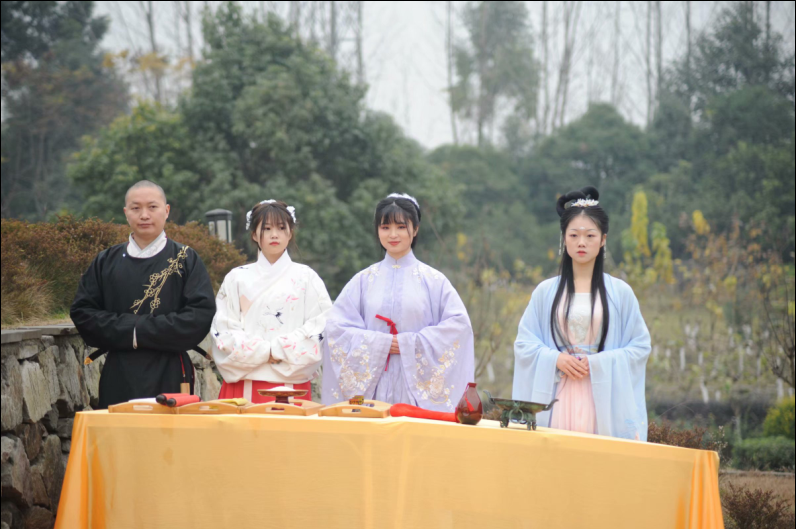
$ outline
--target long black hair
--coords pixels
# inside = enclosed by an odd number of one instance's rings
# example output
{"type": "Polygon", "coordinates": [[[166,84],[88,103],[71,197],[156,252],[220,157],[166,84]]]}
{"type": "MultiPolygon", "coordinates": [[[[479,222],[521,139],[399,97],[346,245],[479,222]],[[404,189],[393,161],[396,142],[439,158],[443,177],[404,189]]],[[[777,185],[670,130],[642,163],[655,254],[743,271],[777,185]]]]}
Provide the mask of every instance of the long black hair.
{"type": "MultiPolygon", "coordinates": [[[[412,232],[420,226],[421,214],[420,209],[412,199],[395,195],[391,195],[382,200],[377,204],[374,217],[374,232],[380,247],[386,251],[381,245],[379,241],[379,229],[381,225],[394,223],[411,225],[412,232]]],[[[413,249],[418,238],[414,236],[410,246],[413,249]]]]}
{"type": "MultiPolygon", "coordinates": [[[[587,186],[578,191],[574,191],[560,197],[557,202],[557,211],[560,217],[560,225],[562,241],[562,257],[559,269],[560,278],[553,302],[550,320],[551,329],[555,345],[559,347],[557,334],[566,342],[567,333],[559,329],[558,311],[563,295],[566,290],[566,301],[564,309],[564,325],[567,325],[568,318],[575,291],[572,257],[568,253],[563,242],[566,236],[566,231],[571,221],[580,216],[585,216],[592,220],[601,232],[601,236],[608,233],[609,225],[609,217],[599,204],[585,207],[571,205],[581,199],[599,200],[599,192],[595,187],[587,186]]],[[[604,279],[604,266],[605,246],[603,245],[600,249],[595,261],[590,290],[592,320],[594,312],[595,301],[598,293],[602,307],[602,325],[598,351],[603,351],[609,325],[609,315],[607,295],[604,279]]]]}

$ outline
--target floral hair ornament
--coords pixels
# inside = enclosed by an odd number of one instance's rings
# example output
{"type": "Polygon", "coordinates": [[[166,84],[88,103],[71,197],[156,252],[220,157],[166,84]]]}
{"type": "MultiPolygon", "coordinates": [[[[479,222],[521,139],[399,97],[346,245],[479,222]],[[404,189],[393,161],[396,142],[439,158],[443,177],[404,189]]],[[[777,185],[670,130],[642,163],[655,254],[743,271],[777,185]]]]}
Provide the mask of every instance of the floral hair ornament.
{"type": "Polygon", "coordinates": [[[400,198],[410,200],[415,206],[418,210],[419,212],[420,208],[418,201],[413,197],[405,193],[401,194],[397,193],[393,193],[387,196],[387,198],[400,198]]]}
{"type": "Polygon", "coordinates": [[[568,204],[566,207],[567,209],[571,207],[579,207],[583,208],[588,207],[599,205],[599,201],[588,198],[584,199],[582,198],[568,204]]]}
{"type": "MultiPolygon", "coordinates": [[[[286,209],[290,214],[295,224],[297,221],[295,211],[295,207],[291,206],[287,206],[286,209]]],[[[246,213],[246,230],[250,229],[251,222],[252,210],[251,210],[246,213]]],[[[273,199],[268,199],[260,202],[258,205],[267,204],[272,204],[278,202],[273,199]]]]}

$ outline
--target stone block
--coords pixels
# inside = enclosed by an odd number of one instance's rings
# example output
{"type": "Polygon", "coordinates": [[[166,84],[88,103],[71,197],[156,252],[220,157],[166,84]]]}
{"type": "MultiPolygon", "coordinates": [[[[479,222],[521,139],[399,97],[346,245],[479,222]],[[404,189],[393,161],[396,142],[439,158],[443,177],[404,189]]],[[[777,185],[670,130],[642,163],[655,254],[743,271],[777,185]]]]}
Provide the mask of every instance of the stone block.
{"type": "Polygon", "coordinates": [[[29,329],[21,328],[19,329],[14,329],[2,330],[1,335],[0,343],[5,344],[9,344],[18,343],[24,340],[32,340],[40,338],[42,334],[42,331],[37,329],[29,329]]]}
{"type": "Polygon", "coordinates": [[[54,345],[48,347],[38,355],[37,359],[46,380],[50,395],[50,404],[54,404],[58,398],[60,389],[59,386],[56,360],[60,356],[58,347],[54,345]]]}
{"type": "Polygon", "coordinates": [[[194,366],[202,369],[207,367],[210,365],[210,361],[206,357],[195,351],[189,349],[188,354],[194,366]]]}
{"type": "Polygon", "coordinates": [[[204,385],[203,370],[199,369],[195,369],[195,378],[194,383],[193,394],[198,395],[204,400],[203,395],[205,394],[204,389],[204,385]]]}
{"type": "MultiPolygon", "coordinates": [[[[219,395],[221,387],[221,383],[219,381],[213,368],[209,367],[200,372],[203,379],[203,393],[199,395],[205,401],[217,399],[219,395]]],[[[199,372],[197,372],[197,376],[199,376],[199,372]]]]}
{"type": "Polygon", "coordinates": [[[19,349],[17,354],[18,360],[24,360],[32,358],[39,354],[41,347],[39,340],[26,340],[20,343],[19,349]]]}
{"type": "Polygon", "coordinates": [[[90,400],[85,385],[83,373],[81,366],[78,361],[71,343],[67,341],[59,346],[60,360],[58,367],[58,376],[60,387],[59,396],[56,403],[61,416],[71,416],[77,410],[81,410],[89,404],[90,400]]]}
{"type": "Polygon", "coordinates": [[[95,407],[98,404],[99,394],[99,383],[101,371],[104,365],[105,361],[107,355],[104,355],[88,365],[83,365],[82,368],[85,382],[85,386],[89,396],[90,404],[95,407]]]}
{"type": "Polygon", "coordinates": [[[50,507],[50,499],[45,486],[41,475],[34,466],[31,470],[31,480],[33,495],[33,504],[46,507],[50,507]]]}
{"type": "Polygon", "coordinates": [[[30,478],[30,465],[22,441],[15,436],[3,436],[0,442],[0,454],[1,468],[0,472],[1,494],[3,500],[10,500],[23,509],[31,504],[33,493],[30,478]]]}
{"type": "Polygon", "coordinates": [[[48,510],[38,506],[34,506],[25,514],[24,521],[24,529],[52,529],[55,522],[55,516],[48,510]]]}
{"type": "Polygon", "coordinates": [[[61,439],[61,449],[62,453],[67,454],[70,452],[71,448],[71,439],[61,439]]]}
{"type": "Polygon", "coordinates": [[[35,362],[23,361],[21,368],[21,373],[23,384],[23,419],[28,422],[35,423],[45,416],[50,411],[50,392],[42,370],[39,364],[35,362]]]}
{"type": "Polygon", "coordinates": [[[2,369],[0,375],[0,420],[2,431],[10,431],[15,429],[23,420],[23,386],[20,365],[14,356],[8,356],[2,359],[2,369]]]}
{"type": "Polygon", "coordinates": [[[11,529],[21,529],[23,526],[23,521],[21,513],[17,506],[11,502],[3,500],[0,504],[0,522],[8,528],[11,529]]]}
{"type": "Polygon", "coordinates": [[[74,420],[73,418],[66,418],[58,420],[58,428],[57,432],[59,437],[64,438],[71,438],[74,420]]]}
{"type": "Polygon", "coordinates": [[[23,443],[29,461],[33,461],[38,455],[41,449],[42,437],[38,424],[33,424],[23,423],[16,428],[16,435],[23,443]]]}
{"type": "Polygon", "coordinates": [[[59,413],[58,409],[56,405],[52,405],[50,410],[47,415],[45,415],[40,422],[46,430],[48,432],[53,433],[57,432],[57,427],[59,419],[59,413]]]}
{"type": "Polygon", "coordinates": [[[32,471],[40,475],[44,486],[47,492],[51,506],[57,506],[59,500],[64,476],[65,468],[62,456],[60,439],[54,435],[49,435],[43,442],[42,453],[39,459],[33,466],[32,471]]]}

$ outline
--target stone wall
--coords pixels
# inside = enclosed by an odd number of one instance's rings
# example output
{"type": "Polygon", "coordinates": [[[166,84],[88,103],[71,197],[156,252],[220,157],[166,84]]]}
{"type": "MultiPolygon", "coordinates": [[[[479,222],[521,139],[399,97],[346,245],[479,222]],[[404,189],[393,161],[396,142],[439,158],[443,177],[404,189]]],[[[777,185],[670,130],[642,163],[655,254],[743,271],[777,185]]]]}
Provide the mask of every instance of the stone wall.
{"type": "MultiPolygon", "coordinates": [[[[100,373],[105,360],[104,356],[87,366],[82,362],[94,349],[86,346],[71,324],[2,330],[1,380],[2,390],[2,491],[0,529],[30,529],[53,527],[70,448],[73,422],[76,412],[90,410],[97,404],[100,373]]],[[[190,352],[196,371],[195,392],[205,400],[217,398],[220,388],[220,380],[210,362],[198,353],[190,352]]]]}

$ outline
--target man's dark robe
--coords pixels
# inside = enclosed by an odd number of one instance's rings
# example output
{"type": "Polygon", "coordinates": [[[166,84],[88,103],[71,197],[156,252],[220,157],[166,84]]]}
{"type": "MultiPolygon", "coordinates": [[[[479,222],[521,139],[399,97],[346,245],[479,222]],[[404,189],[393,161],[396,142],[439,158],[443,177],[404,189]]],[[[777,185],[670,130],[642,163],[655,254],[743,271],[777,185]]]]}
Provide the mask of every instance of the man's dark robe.
{"type": "Polygon", "coordinates": [[[134,258],[128,254],[127,243],[117,245],[99,253],[82,277],[70,313],[72,320],[88,346],[109,350],[99,383],[99,409],[136,398],[154,397],[161,393],[178,393],[182,382],[189,382],[193,391],[194,372],[190,358],[186,351],[198,345],[208,334],[215,311],[214,294],[209,276],[203,263],[194,250],[169,239],[159,253],[147,258],[134,258]]]}

